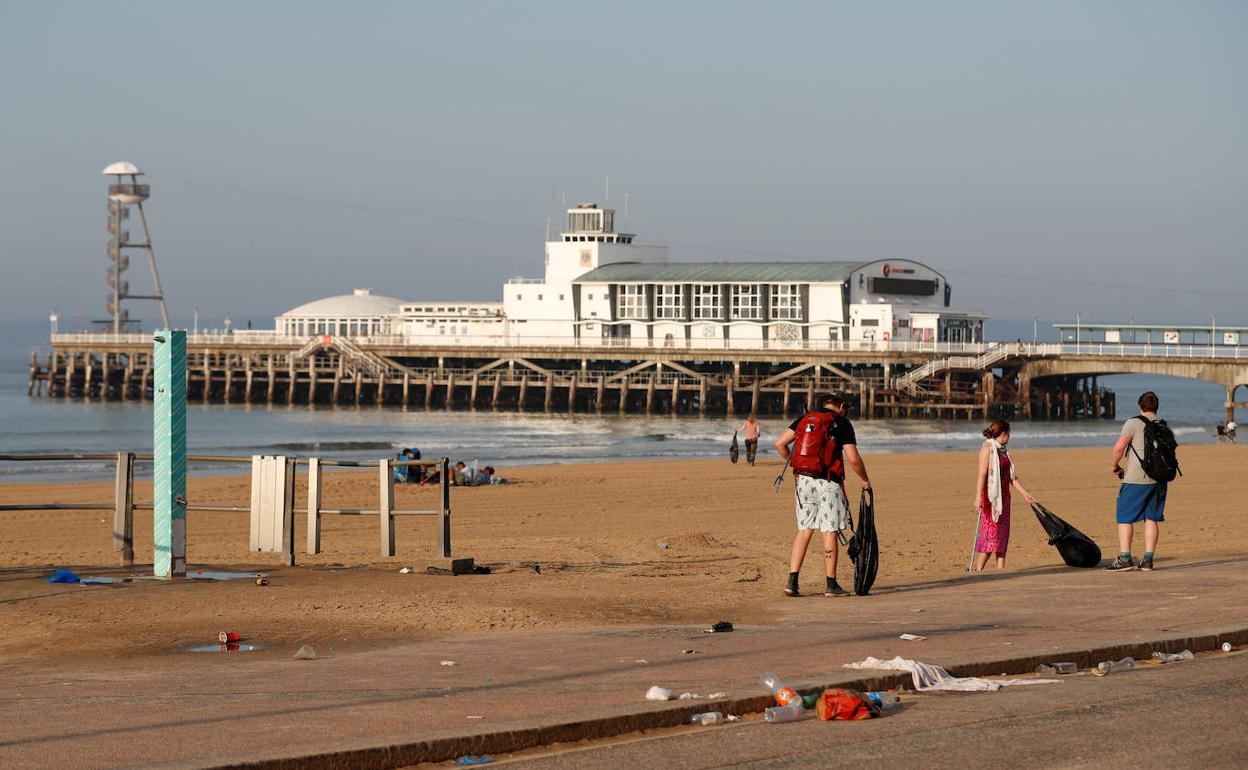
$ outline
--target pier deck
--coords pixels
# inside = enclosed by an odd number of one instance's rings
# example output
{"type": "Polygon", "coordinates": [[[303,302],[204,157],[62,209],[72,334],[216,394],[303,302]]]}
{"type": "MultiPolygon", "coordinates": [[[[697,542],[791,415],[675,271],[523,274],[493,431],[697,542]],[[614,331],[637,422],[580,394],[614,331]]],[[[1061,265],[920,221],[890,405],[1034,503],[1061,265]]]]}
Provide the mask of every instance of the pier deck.
{"type": "MultiPolygon", "coordinates": [[[[831,390],[847,396],[858,419],[955,417],[968,419],[1009,416],[1037,419],[1112,418],[1116,413],[1116,394],[1100,385],[1097,378],[1111,373],[1140,372],[1196,377],[1226,386],[1228,414],[1233,410],[1235,389],[1248,383],[1248,350],[1235,346],[1131,346],[1036,344],[861,343],[787,344],[739,349],[688,346],[529,344],[413,344],[400,338],[294,337],[245,333],[188,335],[188,395],[193,401],[230,403],[404,405],[428,408],[563,412],[611,411],[632,413],[785,415],[801,413],[818,393],[831,390]]],[[[55,334],[48,353],[31,353],[29,393],[54,398],[151,399],[151,336],[144,334],[55,334]]]]}

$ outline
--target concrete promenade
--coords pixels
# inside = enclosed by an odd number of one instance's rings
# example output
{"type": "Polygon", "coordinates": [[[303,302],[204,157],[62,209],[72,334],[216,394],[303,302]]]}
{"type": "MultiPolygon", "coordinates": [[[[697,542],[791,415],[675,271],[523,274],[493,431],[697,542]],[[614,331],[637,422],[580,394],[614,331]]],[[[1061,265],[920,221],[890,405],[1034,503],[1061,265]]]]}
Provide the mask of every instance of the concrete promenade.
{"type": "MultiPolygon", "coordinates": [[[[743,713],[760,710],[769,700],[757,683],[758,673],[771,669],[796,686],[812,689],[840,682],[876,687],[909,681],[841,668],[842,664],[872,655],[883,658],[898,655],[944,665],[958,675],[1028,672],[1041,659],[1077,660],[1081,665],[1127,654],[1146,656],[1148,649],[1210,649],[1224,641],[1248,644],[1248,559],[1180,562],[1163,556],[1155,573],[1109,573],[1056,567],[886,588],[872,597],[786,599],[776,594],[777,622],[707,635],[696,625],[474,635],[415,641],[408,645],[323,653],[317,661],[295,661],[292,648],[225,655],[183,654],[92,662],[0,663],[0,766],[116,767],[120,766],[389,767],[617,734],[679,724],[688,713],[714,709],[743,713]],[[678,692],[727,693],[720,701],[646,702],[643,693],[657,683],[678,692]],[[923,634],[924,641],[901,641],[900,633],[923,634]]],[[[136,623],[142,622],[142,606],[136,602],[136,623]]]]}

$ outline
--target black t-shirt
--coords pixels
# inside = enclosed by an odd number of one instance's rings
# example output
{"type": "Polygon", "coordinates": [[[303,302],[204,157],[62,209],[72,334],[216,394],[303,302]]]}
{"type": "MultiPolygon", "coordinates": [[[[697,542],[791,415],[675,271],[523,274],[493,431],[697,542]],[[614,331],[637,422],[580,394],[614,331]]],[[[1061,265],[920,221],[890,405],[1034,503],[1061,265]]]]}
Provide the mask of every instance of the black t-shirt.
{"type": "MultiPolygon", "coordinates": [[[[847,445],[856,445],[856,434],[851,422],[844,416],[839,416],[834,421],[831,432],[831,438],[836,442],[834,450],[834,458],[841,459],[843,452],[843,447],[847,445]]],[[[799,423],[806,416],[804,415],[790,423],[789,429],[795,432],[799,423]]],[[[844,478],[833,478],[832,480],[839,483],[844,478]]],[[[817,411],[826,412],[833,412],[822,408],[817,411]]]]}

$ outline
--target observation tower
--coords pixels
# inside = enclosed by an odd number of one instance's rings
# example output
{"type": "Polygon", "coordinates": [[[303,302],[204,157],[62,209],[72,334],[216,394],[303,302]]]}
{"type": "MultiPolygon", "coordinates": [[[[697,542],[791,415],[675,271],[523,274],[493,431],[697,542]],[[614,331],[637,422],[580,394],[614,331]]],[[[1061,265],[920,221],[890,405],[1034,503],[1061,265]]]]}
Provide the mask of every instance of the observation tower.
{"type": "Polygon", "coordinates": [[[139,325],[138,319],[130,319],[128,310],[122,307],[123,301],[129,299],[158,300],[164,327],[169,328],[170,322],[158,272],[143,204],[150,196],[150,185],[138,182],[137,177],[144,174],[134,163],[124,162],[111,163],[101,171],[105,176],[114,176],[116,180],[108,185],[108,231],[111,236],[108,244],[107,257],[111,263],[107,271],[106,280],[110,288],[106,306],[109,318],[96,322],[109,327],[113,333],[121,333],[130,325],[139,325]],[[141,249],[146,251],[154,288],[153,294],[132,294],[129,282],[122,277],[130,264],[126,249],[141,249]],[[130,206],[137,206],[143,233],[143,241],[131,243],[129,230],[122,229],[124,222],[130,218],[130,206]]]}

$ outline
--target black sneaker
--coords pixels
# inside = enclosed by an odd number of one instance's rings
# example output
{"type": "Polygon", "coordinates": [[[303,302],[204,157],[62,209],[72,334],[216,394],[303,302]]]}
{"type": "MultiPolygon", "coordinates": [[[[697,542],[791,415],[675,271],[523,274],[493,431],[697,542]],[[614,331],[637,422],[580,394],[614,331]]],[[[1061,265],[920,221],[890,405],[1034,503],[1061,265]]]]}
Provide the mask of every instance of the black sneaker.
{"type": "Polygon", "coordinates": [[[1130,556],[1124,558],[1119,554],[1112,563],[1105,568],[1106,571],[1129,571],[1137,569],[1130,556]]]}
{"type": "Polygon", "coordinates": [[[797,580],[793,578],[791,578],[784,589],[784,595],[791,597],[801,597],[797,580]]]}
{"type": "Polygon", "coordinates": [[[833,597],[848,596],[849,592],[842,588],[836,581],[832,581],[825,590],[824,595],[826,597],[833,597]]]}
{"type": "Polygon", "coordinates": [[[1138,565],[1138,569],[1142,571],[1153,571],[1153,558],[1142,558],[1138,565]]]}

